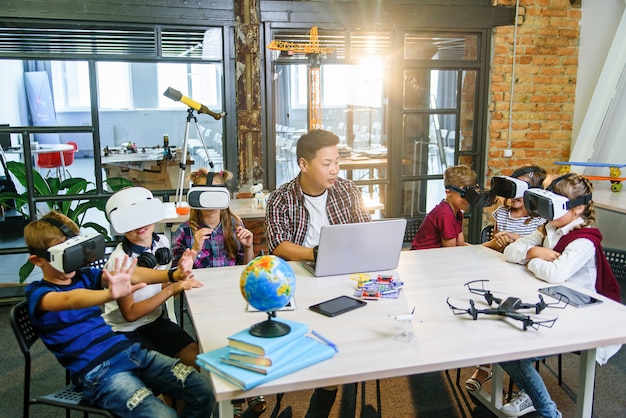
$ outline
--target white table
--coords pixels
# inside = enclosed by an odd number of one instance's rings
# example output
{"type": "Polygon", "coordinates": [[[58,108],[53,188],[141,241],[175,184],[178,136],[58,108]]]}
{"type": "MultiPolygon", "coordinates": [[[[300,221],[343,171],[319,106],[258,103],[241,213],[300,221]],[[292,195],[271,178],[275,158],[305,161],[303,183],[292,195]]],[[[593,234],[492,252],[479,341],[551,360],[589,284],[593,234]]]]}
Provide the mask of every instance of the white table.
{"type": "MultiPolygon", "coordinates": [[[[221,417],[232,416],[232,399],[438,371],[538,356],[582,350],[577,417],[591,416],[596,347],[626,342],[626,307],[602,297],[605,302],[598,306],[581,309],[569,307],[563,310],[547,309],[539,316],[543,318],[559,317],[552,329],[522,331],[520,322],[491,316],[474,321],[468,316],[454,316],[446,303],[447,297],[459,307],[469,306],[468,299],[474,299],[478,307],[488,306],[482,297],[469,293],[464,284],[470,280],[489,279],[488,288],[502,297],[512,295],[530,303],[537,301],[537,289],[547,284],[538,280],[522,266],[505,262],[501,254],[481,246],[468,246],[451,248],[402,252],[399,268],[392,273],[406,283],[403,292],[398,300],[369,301],[367,306],[334,318],[328,318],[308,311],[309,305],[343,294],[352,295],[355,283],[348,276],[310,277],[297,263],[291,263],[297,277],[296,311],[280,312],[278,316],[304,322],[338,345],[340,352],[331,359],[267,383],[244,393],[219,378],[212,377],[221,417]],[[397,341],[393,338],[404,330],[404,324],[396,322],[389,314],[408,313],[414,306],[416,311],[413,326],[416,337],[409,343],[397,341]],[[380,353],[386,353],[385,361],[370,361],[374,358],[380,359],[380,353]],[[602,327],[597,326],[601,317],[602,327]]],[[[185,292],[189,309],[203,352],[225,346],[227,336],[266,318],[264,313],[248,313],[239,290],[239,278],[243,266],[198,270],[195,277],[205,283],[205,287],[185,292]]],[[[501,404],[501,385],[494,381],[495,396],[480,399],[495,413],[501,404]]]]}

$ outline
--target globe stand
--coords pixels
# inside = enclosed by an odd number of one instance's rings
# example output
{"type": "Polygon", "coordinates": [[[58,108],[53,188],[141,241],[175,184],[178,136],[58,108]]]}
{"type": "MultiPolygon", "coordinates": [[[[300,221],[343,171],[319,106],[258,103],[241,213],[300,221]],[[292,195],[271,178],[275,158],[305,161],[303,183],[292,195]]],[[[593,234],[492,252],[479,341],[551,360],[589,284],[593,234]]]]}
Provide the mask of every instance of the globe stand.
{"type": "Polygon", "coordinates": [[[291,331],[291,327],[287,324],[280,322],[272,320],[272,318],[276,316],[276,311],[270,311],[272,312],[267,312],[268,318],[267,320],[255,324],[250,327],[249,332],[251,335],[264,338],[268,338],[279,337],[287,334],[291,331]]]}

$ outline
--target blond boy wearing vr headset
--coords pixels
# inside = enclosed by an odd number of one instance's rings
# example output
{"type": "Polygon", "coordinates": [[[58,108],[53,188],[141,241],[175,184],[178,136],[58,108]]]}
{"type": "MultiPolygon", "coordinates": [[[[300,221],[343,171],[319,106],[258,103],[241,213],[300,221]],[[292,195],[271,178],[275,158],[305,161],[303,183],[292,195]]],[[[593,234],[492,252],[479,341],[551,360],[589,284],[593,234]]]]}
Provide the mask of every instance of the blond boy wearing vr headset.
{"type": "Polygon", "coordinates": [[[144,348],[112,330],[102,317],[101,304],[129,296],[149,283],[167,282],[169,277],[176,282],[193,278],[191,266],[195,254],[191,251],[185,256],[186,260],[175,273],[136,267],[136,260],[129,261],[127,256],[112,269],[82,268],[69,272],[68,265],[76,265],[76,256],[83,261],[104,256],[103,245],[99,254],[91,253],[94,242],[76,240],[80,235],[80,228],[68,217],[53,211],[42,218],[28,224],[24,230],[24,237],[31,254],[29,260],[43,271],[43,279],[30,284],[26,290],[29,316],[36,334],[69,372],[76,390],[81,392],[87,401],[120,417],[139,416],[147,417],[176,416],[176,412],[156,397],[154,393],[161,393],[183,401],[185,405],[182,414],[188,416],[210,416],[215,406],[215,399],[210,382],[192,367],[183,364],[178,360],[144,348]]]}

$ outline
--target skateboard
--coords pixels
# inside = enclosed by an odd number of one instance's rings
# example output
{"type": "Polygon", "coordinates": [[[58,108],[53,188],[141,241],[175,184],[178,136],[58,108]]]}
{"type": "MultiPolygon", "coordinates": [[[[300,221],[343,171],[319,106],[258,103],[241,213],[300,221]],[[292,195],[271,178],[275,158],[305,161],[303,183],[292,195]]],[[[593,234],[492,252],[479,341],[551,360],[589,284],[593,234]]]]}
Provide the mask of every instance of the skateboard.
{"type": "Polygon", "coordinates": [[[594,181],[607,180],[611,182],[611,190],[614,192],[620,192],[623,186],[622,181],[626,181],[626,177],[621,177],[621,168],[625,167],[626,164],[599,163],[591,162],[556,162],[553,164],[561,165],[560,174],[565,174],[571,171],[570,170],[571,166],[598,167],[609,167],[609,176],[600,176],[584,175],[590,180],[594,181]]]}

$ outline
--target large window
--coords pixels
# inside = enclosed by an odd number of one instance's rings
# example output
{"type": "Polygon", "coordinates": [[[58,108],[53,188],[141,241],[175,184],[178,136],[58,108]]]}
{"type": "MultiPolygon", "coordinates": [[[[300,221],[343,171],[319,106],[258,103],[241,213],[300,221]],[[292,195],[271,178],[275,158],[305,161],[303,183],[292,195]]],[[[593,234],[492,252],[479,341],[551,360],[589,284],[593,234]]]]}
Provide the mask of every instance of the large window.
{"type": "MultiPolygon", "coordinates": [[[[275,129],[276,186],[289,181],[298,171],[294,150],[299,136],[310,128],[312,109],[316,106],[315,93],[320,95],[321,127],[337,133],[341,141],[341,176],[352,179],[362,190],[364,196],[373,207],[383,208],[380,215],[423,218],[444,196],[443,174],[448,167],[461,163],[468,164],[481,175],[483,157],[477,129],[485,129],[477,124],[484,109],[479,108],[480,96],[486,87],[481,82],[485,59],[481,33],[462,33],[439,31],[422,31],[375,32],[319,30],[319,45],[333,50],[320,58],[319,92],[315,90],[315,69],[307,55],[282,51],[272,52],[272,80],[273,118],[275,129]],[[392,51],[392,36],[402,36],[403,51],[392,51]],[[392,170],[398,182],[388,183],[392,170]],[[393,213],[385,211],[393,205],[393,213]]],[[[286,29],[273,32],[273,39],[294,50],[308,40],[304,33],[286,29]]]]}

